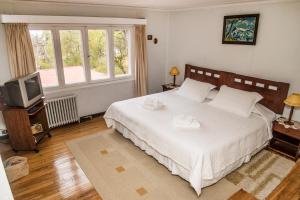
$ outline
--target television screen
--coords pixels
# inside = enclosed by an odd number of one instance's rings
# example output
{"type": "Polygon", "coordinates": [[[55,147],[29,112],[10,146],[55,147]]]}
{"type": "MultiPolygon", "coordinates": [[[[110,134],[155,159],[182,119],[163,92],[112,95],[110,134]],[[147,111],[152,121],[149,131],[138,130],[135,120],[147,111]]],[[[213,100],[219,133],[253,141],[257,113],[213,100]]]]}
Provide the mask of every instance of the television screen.
{"type": "Polygon", "coordinates": [[[41,94],[39,82],[39,80],[37,76],[33,77],[24,81],[27,94],[28,98],[28,101],[32,100],[32,99],[41,94]]]}

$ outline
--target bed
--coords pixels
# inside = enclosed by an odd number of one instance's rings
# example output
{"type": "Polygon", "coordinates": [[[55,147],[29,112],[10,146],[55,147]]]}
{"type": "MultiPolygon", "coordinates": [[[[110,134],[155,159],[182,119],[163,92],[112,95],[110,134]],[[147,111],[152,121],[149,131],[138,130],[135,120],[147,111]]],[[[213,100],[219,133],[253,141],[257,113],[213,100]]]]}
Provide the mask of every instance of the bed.
{"type": "MultiPolygon", "coordinates": [[[[177,94],[176,90],[170,91],[131,99],[113,103],[106,112],[104,117],[108,127],[114,128],[126,138],[130,139],[133,143],[170,170],[172,174],[178,175],[190,183],[199,196],[201,192],[201,188],[214,184],[229,173],[236,169],[244,163],[249,161],[251,157],[267,145],[272,136],[271,128],[274,115],[266,110],[261,110],[257,113],[252,113],[248,119],[207,105],[207,102],[201,103],[190,100],[177,94]],[[172,124],[173,117],[182,113],[191,114],[197,118],[201,123],[201,128],[188,130],[175,128],[172,124]],[[158,98],[167,106],[163,109],[155,111],[147,110],[143,108],[143,101],[150,96],[158,98]]],[[[227,85],[233,88],[249,91],[255,91],[261,94],[264,98],[259,103],[275,113],[282,114],[284,107],[283,101],[286,97],[288,92],[289,84],[250,77],[222,71],[214,70],[196,66],[186,65],[185,70],[185,78],[196,80],[213,84],[218,88],[222,85],[227,85]]]]}

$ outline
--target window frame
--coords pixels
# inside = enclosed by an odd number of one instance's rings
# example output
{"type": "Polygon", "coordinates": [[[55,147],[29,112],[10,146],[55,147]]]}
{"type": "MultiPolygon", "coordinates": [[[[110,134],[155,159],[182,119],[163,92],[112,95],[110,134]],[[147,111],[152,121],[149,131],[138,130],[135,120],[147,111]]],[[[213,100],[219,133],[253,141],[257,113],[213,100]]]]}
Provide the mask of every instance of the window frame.
{"type": "Polygon", "coordinates": [[[108,84],[110,83],[130,80],[134,80],[134,73],[135,69],[134,64],[134,25],[90,25],[78,24],[74,25],[58,24],[29,24],[29,30],[50,30],[52,34],[54,50],[57,77],[58,79],[58,86],[43,87],[43,90],[47,92],[48,91],[60,90],[85,87],[108,84]],[[59,30],[81,30],[83,59],[85,82],[76,83],[70,84],[65,83],[64,71],[61,48],[59,30]],[[107,58],[108,74],[110,77],[96,80],[91,80],[91,70],[89,57],[88,30],[107,30],[107,58]],[[129,31],[128,44],[128,64],[129,62],[128,70],[128,74],[120,76],[115,76],[114,69],[115,71],[114,56],[114,46],[113,31],[121,29],[125,29],[129,31]]]}
{"type": "Polygon", "coordinates": [[[58,38],[58,39],[57,43],[59,47],[58,53],[60,54],[60,58],[59,58],[61,62],[62,72],[64,74],[62,74],[64,82],[63,83],[64,87],[70,87],[83,84],[84,83],[88,82],[88,78],[86,73],[87,69],[85,58],[86,58],[84,47],[84,32],[82,27],[76,26],[66,26],[68,27],[57,28],[58,38]],[[85,81],[81,82],[79,82],[68,84],[66,83],[64,73],[65,67],[64,69],[63,62],[62,52],[61,50],[60,31],[64,31],[65,30],[69,30],[80,31],[81,35],[82,51],[82,56],[83,62],[82,62],[84,74],[85,81]]]}

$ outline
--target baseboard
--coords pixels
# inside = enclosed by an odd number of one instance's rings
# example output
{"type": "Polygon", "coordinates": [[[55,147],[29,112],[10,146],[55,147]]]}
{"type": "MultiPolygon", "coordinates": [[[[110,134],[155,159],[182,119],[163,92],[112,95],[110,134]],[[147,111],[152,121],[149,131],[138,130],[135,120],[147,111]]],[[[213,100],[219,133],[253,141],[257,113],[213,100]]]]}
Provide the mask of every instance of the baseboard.
{"type": "Polygon", "coordinates": [[[93,114],[80,117],[80,122],[84,122],[85,121],[90,120],[96,117],[102,117],[105,113],[106,112],[102,112],[98,113],[95,113],[93,114]]]}

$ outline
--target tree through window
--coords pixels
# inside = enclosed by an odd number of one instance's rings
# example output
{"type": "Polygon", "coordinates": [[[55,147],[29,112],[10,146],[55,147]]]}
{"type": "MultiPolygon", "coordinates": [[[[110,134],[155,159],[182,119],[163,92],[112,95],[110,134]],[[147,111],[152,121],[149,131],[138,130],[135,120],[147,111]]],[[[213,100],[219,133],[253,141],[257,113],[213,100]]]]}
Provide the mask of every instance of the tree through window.
{"type": "Polygon", "coordinates": [[[65,83],[67,84],[71,84],[83,82],[85,81],[84,64],[83,60],[82,41],[81,31],[79,30],[61,30],[59,31],[60,35],[61,51],[64,71],[64,75],[65,83]]]}
{"type": "Polygon", "coordinates": [[[89,55],[89,61],[91,73],[91,80],[97,80],[107,78],[109,77],[108,71],[107,60],[107,31],[105,30],[88,30],[88,35],[89,55]]]}
{"type": "Polygon", "coordinates": [[[113,32],[114,42],[114,52],[115,72],[115,76],[120,76],[129,74],[129,70],[128,66],[129,66],[128,47],[128,36],[129,32],[126,30],[116,30],[113,32]]]}
{"type": "Polygon", "coordinates": [[[43,87],[63,87],[66,85],[80,84],[93,82],[103,80],[111,81],[125,76],[130,77],[131,73],[131,33],[132,27],[124,27],[78,26],[74,27],[70,26],[38,25],[36,26],[32,25],[30,32],[37,68],[41,75],[41,79],[43,87]]]}
{"type": "Polygon", "coordinates": [[[45,87],[51,87],[58,86],[58,79],[56,67],[56,63],[54,51],[52,32],[49,30],[30,30],[30,34],[32,42],[35,58],[36,65],[37,69],[40,73],[42,85],[45,87]]]}

